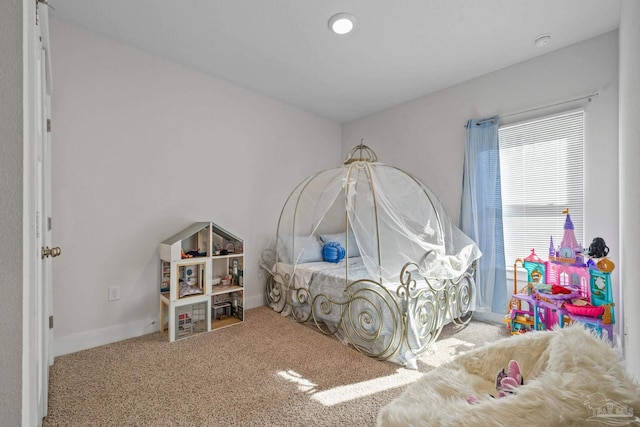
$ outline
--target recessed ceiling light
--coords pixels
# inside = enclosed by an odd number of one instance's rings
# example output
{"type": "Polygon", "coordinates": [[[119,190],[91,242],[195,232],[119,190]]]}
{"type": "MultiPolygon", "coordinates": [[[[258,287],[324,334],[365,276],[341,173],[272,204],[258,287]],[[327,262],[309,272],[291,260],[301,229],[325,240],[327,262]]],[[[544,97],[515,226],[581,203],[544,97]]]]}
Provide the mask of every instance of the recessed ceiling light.
{"type": "Polygon", "coordinates": [[[329,27],[333,32],[337,34],[342,35],[350,33],[353,29],[355,25],[355,17],[347,13],[338,13],[331,17],[328,23],[329,27]]]}
{"type": "Polygon", "coordinates": [[[539,36],[534,40],[534,44],[535,46],[540,48],[545,46],[549,43],[551,39],[551,35],[549,34],[544,34],[539,36]]]}

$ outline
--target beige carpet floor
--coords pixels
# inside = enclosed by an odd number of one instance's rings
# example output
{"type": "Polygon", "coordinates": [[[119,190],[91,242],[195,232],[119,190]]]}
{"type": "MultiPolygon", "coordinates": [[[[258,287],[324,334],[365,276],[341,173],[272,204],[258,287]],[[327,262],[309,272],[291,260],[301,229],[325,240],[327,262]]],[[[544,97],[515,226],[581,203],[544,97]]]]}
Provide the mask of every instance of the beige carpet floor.
{"type": "Polygon", "coordinates": [[[265,307],[247,310],[244,323],[170,343],[159,332],[59,357],[51,368],[49,390],[49,410],[43,426],[365,426],[374,426],[378,410],[400,394],[405,387],[420,375],[449,360],[456,355],[508,335],[503,326],[473,321],[463,330],[455,331],[451,324],[446,326],[435,346],[421,357],[418,370],[407,370],[398,365],[369,358],[310,327],[285,318],[265,307]]]}

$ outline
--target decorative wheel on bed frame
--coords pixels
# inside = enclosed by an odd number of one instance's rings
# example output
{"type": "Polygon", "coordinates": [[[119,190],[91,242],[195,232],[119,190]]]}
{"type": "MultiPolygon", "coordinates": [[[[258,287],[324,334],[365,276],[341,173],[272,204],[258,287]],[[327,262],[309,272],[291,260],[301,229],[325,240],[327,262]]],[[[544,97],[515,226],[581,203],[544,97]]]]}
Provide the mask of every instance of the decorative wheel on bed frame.
{"type": "Polygon", "coordinates": [[[287,297],[287,293],[284,285],[290,282],[290,277],[287,275],[283,276],[278,274],[274,274],[273,269],[276,259],[276,252],[272,249],[265,249],[262,254],[262,260],[259,266],[267,273],[267,277],[265,291],[265,296],[268,306],[278,313],[283,313],[288,304],[287,297]]]}
{"type": "Polygon", "coordinates": [[[472,308],[473,300],[473,290],[475,285],[474,276],[476,265],[475,261],[468,271],[456,282],[452,280],[447,292],[448,304],[451,320],[459,327],[465,327],[471,321],[473,314],[472,308]]]}

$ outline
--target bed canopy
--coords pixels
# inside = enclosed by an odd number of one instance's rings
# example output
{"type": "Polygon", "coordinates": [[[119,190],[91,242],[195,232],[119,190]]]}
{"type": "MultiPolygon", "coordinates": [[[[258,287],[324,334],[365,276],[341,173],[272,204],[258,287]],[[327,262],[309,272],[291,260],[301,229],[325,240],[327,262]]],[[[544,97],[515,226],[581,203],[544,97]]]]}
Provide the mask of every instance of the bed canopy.
{"type": "Polygon", "coordinates": [[[299,184],[290,195],[283,208],[278,226],[277,258],[293,264],[305,262],[318,253],[317,236],[332,236],[345,246],[347,258],[360,255],[369,275],[383,283],[399,282],[399,273],[409,262],[420,276],[440,280],[460,277],[481,254],[475,243],[452,223],[436,196],[416,178],[398,168],[378,162],[375,154],[367,145],[360,144],[349,153],[343,165],[316,173],[299,184]]]}
{"type": "Polygon", "coordinates": [[[481,254],[475,243],[452,224],[436,196],[416,178],[397,168],[378,162],[375,152],[361,143],[349,153],[343,165],[316,173],[299,184],[285,201],[278,224],[275,257],[267,249],[263,258],[263,267],[269,274],[265,291],[268,304],[271,308],[300,322],[313,322],[323,333],[333,335],[366,355],[415,368],[418,355],[424,352],[437,338],[444,324],[452,321],[462,325],[469,321],[473,306],[475,261],[481,254]]]}

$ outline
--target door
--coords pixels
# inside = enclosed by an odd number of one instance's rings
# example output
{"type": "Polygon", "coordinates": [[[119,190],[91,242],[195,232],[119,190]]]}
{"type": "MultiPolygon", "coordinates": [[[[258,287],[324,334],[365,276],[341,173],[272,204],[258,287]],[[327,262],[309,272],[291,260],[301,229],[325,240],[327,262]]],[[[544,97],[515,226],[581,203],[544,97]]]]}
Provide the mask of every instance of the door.
{"type": "Polygon", "coordinates": [[[35,68],[34,72],[34,141],[35,177],[34,182],[35,228],[35,242],[34,246],[37,250],[35,263],[35,284],[33,297],[35,329],[34,349],[36,366],[34,374],[36,387],[35,396],[37,403],[37,416],[39,423],[46,416],[48,408],[48,390],[49,366],[54,363],[51,349],[53,334],[52,289],[52,258],[60,254],[60,249],[53,247],[52,240],[51,166],[51,71],[48,51],[49,47],[48,12],[46,5],[37,4],[37,15],[33,51],[35,68]]]}

